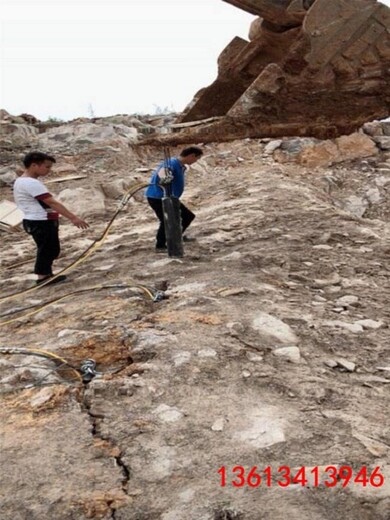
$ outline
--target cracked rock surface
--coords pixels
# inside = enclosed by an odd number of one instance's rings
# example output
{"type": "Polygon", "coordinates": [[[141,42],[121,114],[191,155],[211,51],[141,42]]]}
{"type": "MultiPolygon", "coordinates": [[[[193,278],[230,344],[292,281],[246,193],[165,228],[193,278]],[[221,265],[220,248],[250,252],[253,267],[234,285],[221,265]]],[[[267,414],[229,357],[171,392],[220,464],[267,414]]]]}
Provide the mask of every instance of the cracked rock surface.
{"type": "MultiPolygon", "coordinates": [[[[0,327],[0,345],[48,350],[78,367],[83,360],[93,358],[100,374],[84,385],[65,367],[53,371],[53,361],[21,356],[0,356],[1,423],[1,520],[218,520],[223,519],[388,520],[390,511],[389,420],[390,359],[389,340],[389,193],[390,155],[379,147],[371,154],[310,167],[278,152],[281,143],[257,139],[205,145],[203,158],[191,168],[183,201],[198,215],[190,229],[197,241],[185,244],[185,257],[176,260],[154,253],[155,217],[143,199],[133,200],[118,217],[105,243],[90,257],[70,272],[68,282],[41,289],[1,304],[1,315],[22,308],[12,323],[0,327]],[[378,466],[387,480],[379,487],[352,484],[328,489],[323,483],[280,487],[276,481],[279,466],[320,468],[323,473],[328,465],[352,467],[355,472],[366,465],[369,474],[378,466]],[[270,485],[233,487],[235,465],[262,470],[270,465],[274,476],[270,485]],[[71,296],[26,317],[24,309],[99,283],[112,287],[71,296]],[[138,290],[113,286],[130,281],[165,290],[167,298],[155,304],[138,290]],[[348,206],[352,195],[364,202],[364,211],[358,214],[348,206]],[[224,465],[227,472],[227,485],[222,488],[219,470],[224,465]],[[368,196],[375,187],[378,196],[368,196]]],[[[88,178],[51,186],[70,189],[149,179],[148,169],[161,161],[161,149],[150,147],[112,149],[110,144],[101,153],[87,146],[77,152],[61,140],[60,161],[88,171],[88,178]]],[[[27,235],[1,232],[1,295],[25,289],[33,284],[32,261],[34,245],[27,235]]],[[[86,233],[61,223],[62,256],[57,262],[58,269],[69,264],[101,233],[119,202],[113,195],[105,195],[105,208],[85,216],[92,226],[86,233]]],[[[9,172],[18,166],[19,148],[1,164],[9,172]]],[[[11,187],[5,187],[3,196],[12,201],[11,187]]]]}

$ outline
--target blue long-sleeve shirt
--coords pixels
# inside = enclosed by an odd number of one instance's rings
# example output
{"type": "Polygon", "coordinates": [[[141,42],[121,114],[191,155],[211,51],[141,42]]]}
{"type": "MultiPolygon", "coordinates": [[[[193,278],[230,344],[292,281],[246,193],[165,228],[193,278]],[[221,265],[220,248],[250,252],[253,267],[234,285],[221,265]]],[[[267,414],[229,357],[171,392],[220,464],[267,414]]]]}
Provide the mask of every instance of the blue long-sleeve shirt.
{"type": "Polygon", "coordinates": [[[146,197],[151,198],[164,198],[164,190],[159,184],[159,179],[158,172],[165,166],[169,167],[173,176],[173,180],[170,185],[172,196],[180,198],[184,190],[185,182],[185,168],[177,158],[172,158],[167,161],[163,161],[156,169],[151,176],[150,185],[145,192],[146,197]]]}

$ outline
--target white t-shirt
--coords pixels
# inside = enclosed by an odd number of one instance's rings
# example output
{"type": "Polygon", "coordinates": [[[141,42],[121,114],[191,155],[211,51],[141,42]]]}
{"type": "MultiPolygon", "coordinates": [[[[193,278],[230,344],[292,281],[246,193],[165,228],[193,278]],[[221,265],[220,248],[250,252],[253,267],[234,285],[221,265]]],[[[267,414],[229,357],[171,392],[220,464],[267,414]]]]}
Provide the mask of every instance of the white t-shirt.
{"type": "Polygon", "coordinates": [[[15,202],[20,210],[24,213],[24,218],[28,220],[49,220],[58,219],[58,213],[44,203],[44,199],[52,196],[42,182],[37,179],[29,177],[18,177],[15,182],[13,188],[15,202]]]}

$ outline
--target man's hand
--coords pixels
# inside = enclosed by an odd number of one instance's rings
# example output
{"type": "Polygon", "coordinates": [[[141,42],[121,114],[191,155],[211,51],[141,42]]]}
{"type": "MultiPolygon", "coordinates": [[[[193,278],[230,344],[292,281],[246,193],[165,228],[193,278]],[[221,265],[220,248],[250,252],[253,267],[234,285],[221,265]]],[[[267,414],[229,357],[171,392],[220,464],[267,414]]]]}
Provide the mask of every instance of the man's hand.
{"type": "Polygon", "coordinates": [[[173,180],[174,178],[173,172],[171,168],[169,167],[161,167],[158,173],[158,183],[163,186],[169,185],[173,180]]]}
{"type": "Polygon", "coordinates": [[[81,219],[71,212],[62,204],[51,196],[44,199],[45,203],[60,214],[69,220],[77,227],[81,229],[87,229],[90,225],[88,223],[81,219]]]}
{"type": "Polygon", "coordinates": [[[171,184],[173,180],[173,176],[172,175],[168,175],[168,176],[163,177],[159,179],[159,184],[163,186],[165,186],[171,184]]]}
{"type": "Polygon", "coordinates": [[[87,229],[89,226],[89,224],[85,221],[79,218],[80,217],[76,217],[72,219],[71,220],[72,224],[81,229],[87,229]]]}

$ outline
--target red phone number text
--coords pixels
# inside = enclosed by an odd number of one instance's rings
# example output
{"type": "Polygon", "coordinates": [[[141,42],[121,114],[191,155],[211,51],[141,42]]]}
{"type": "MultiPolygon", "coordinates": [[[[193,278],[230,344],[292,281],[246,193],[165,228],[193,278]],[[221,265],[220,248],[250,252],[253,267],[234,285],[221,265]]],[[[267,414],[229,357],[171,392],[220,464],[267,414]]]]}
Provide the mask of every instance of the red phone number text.
{"type": "Polygon", "coordinates": [[[356,484],[365,487],[370,486],[378,488],[384,484],[385,478],[378,466],[370,472],[365,465],[357,471],[350,467],[345,465],[339,466],[323,466],[292,468],[288,466],[281,466],[277,469],[273,469],[269,466],[264,469],[259,469],[256,465],[248,470],[242,466],[237,465],[230,469],[223,466],[217,471],[220,476],[220,485],[223,487],[231,485],[238,488],[245,487],[256,488],[261,486],[269,487],[273,486],[288,487],[292,485],[296,485],[316,487],[322,485],[329,488],[340,486],[344,488],[351,484],[356,484]]]}

